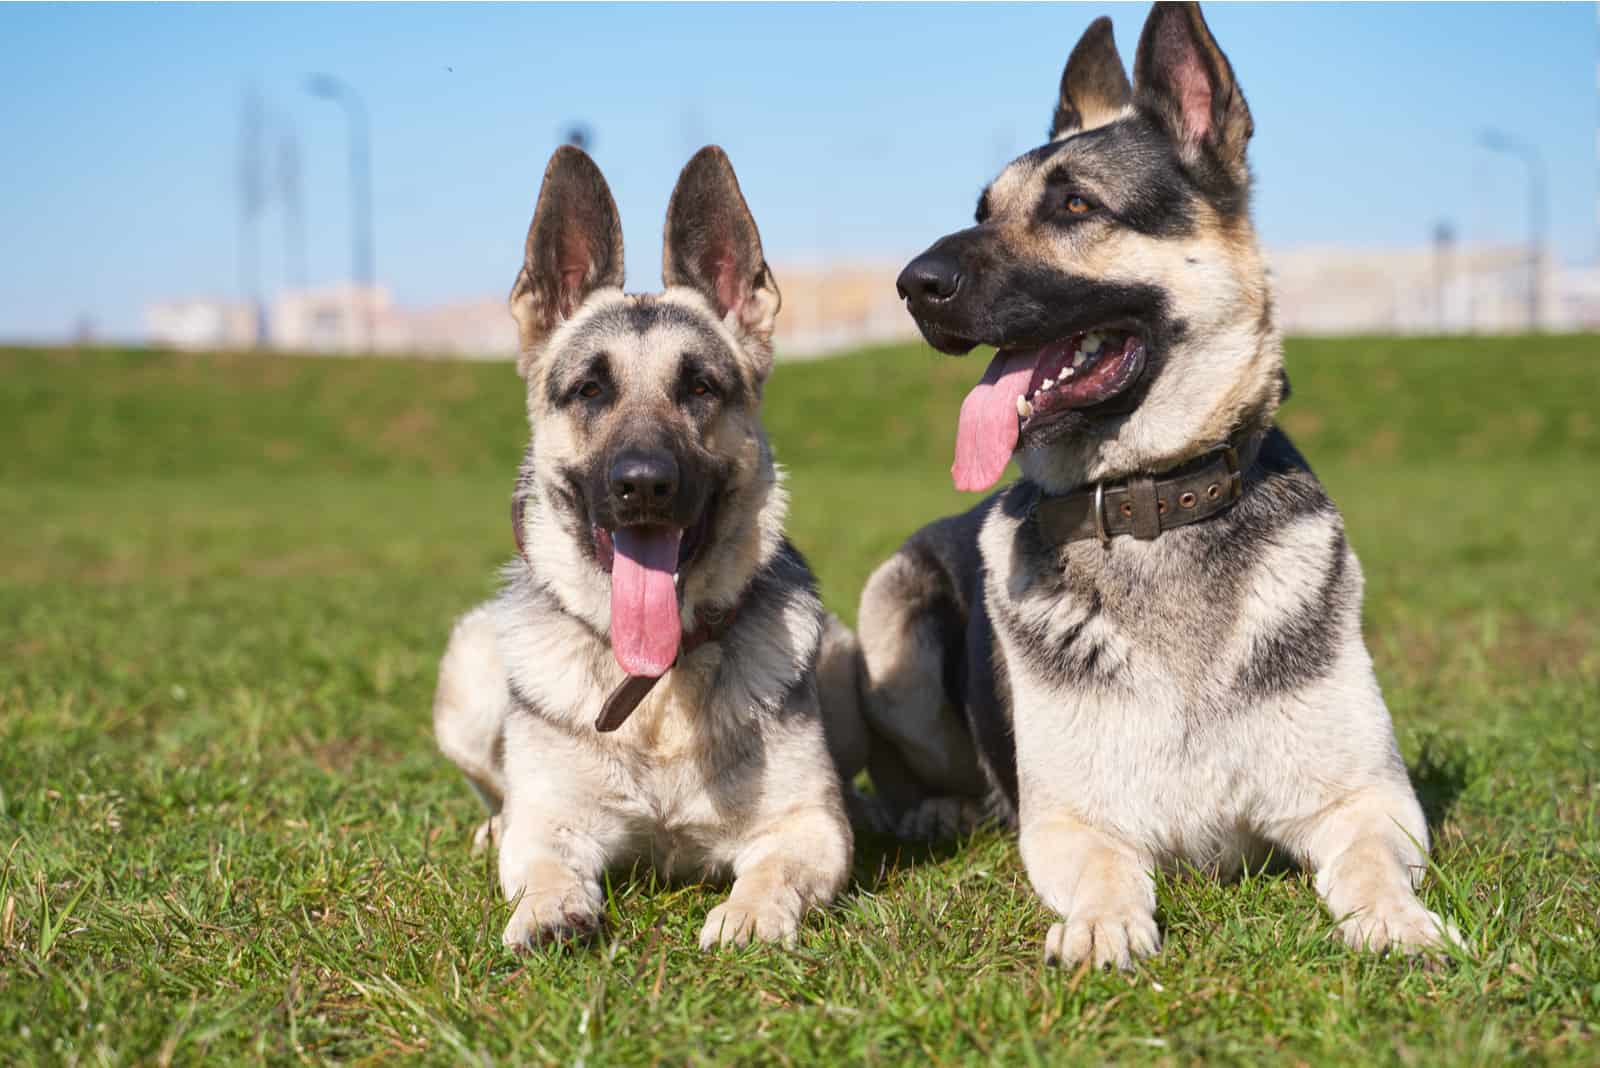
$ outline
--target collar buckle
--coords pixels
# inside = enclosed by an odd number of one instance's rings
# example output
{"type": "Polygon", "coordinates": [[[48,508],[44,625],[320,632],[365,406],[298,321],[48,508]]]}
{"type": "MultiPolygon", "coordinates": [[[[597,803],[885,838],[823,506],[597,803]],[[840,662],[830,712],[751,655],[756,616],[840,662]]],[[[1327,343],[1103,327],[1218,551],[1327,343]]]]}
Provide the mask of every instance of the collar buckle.
{"type": "Polygon", "coordinates": [[[1103,480],[1096,482],[1093,503],[1093,515],[1095,526],[1095,532],[1102,546],[1109,547],[1111,543],[1111,536],[1107,529],[1104,499],[1105,485],[1103,480]]]}
{"type": "Polygon", "coordinates": [[[1236,502],[1242,495],[1242,475],[1237,450],[1232,441],[1225,441],[1219,448],[1225,460],[1229,474],[1230,496],[1230,502],[1236,502]]]}

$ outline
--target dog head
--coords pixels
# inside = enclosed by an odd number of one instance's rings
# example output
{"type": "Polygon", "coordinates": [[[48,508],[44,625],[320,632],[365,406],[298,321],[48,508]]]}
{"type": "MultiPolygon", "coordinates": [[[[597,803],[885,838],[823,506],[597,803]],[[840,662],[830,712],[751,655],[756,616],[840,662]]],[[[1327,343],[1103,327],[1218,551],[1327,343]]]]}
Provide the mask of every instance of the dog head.
{"type": "Polygon", "coordinates": [[[954,474],[961,489],[988,489],[1020,446],[1023,472],[1053,490],[1175,464],[1218,442],[1241,424],[1269,415],[1279,401],[1281,361],[1264,268],[1249,217],[1250,176],[1245,155],[1253,120],[1229,64],[1195,4],[1156,4],[1140,37],[1131,86],[1122,68],[1108,18],[1092,23],[1067,60],[1048,142],[1011,162],[979,197],[975,225],[942,238],[903,269],[897,288],[931,346],[957,356],[983,343],[1000,350],[962,408],[954,474]]]}
{"type": "Polygon", "coordinates": [[[694,581],[698,571],[727,571],[727,545],[758,516],[775,477],[759,422],[759,400],[772,363],[771,338],[780,297],[762,253],[759,235],[727,157],[718,147],[707,147],[692,157],[679,178],[667,213],[662,294],[624,295],[622,232],[615,204],[600,170],[582,151],[564,146],[549,162],[510,302],[520,333],[519,371],[525,378],[533,435],[526,480],[540,503],[522,532],[526,549],[550,564],[539,569],[572,609],[609,628],[618,662],[632,675],[660,676],[676,658],[688,593],[719,594],[715,580],[694,581]]]}

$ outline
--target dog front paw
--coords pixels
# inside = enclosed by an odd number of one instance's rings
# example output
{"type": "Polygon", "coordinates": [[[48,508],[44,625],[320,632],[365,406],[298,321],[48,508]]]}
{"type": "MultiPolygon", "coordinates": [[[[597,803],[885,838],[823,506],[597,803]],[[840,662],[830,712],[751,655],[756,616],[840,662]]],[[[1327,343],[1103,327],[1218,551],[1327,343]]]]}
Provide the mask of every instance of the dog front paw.
{"type": "Polygon", "coordinates": [[[1426,908],[1415,898],[1386,901],[1354,912],[1337,924],[1340,935],[1351,948],[1377,952],[1392,951],[1407,954],[1440,949],[1445,941],[1460,944],[1460,934],[1454,926],[1426,908]]]}
{"type": "Polygon", "coordinates": [[[524,895],[515,908],[503,934],[502,941],[507,948],[516,953],[528,952],[540,946],[561,942],[580,941],[593,937],[600,928],[600,913],[598,907],[579,889],[565,894],[524,895]]]}
{"type": "Polygon", "coordinates": [[[766,901],[751,905],[729,900],[715,907],[709,912],[699,938],[700,949],[708,950],[724,946],[744,946],[753,940],[795,944],[800,917],[793,908],[776,901],[766,901]]]}
{"type": "Polygon", "coordinates": [[[1156,954],[1160,948],[1160,935],[1153,916],[1141,910],[1114,910],[1095,914],[1076,915],[1051,927],[1045,941],[1046,962],[1072,966],[1089,960],[1097,968],[1131,969],[1133,961],[1156,954]]]}

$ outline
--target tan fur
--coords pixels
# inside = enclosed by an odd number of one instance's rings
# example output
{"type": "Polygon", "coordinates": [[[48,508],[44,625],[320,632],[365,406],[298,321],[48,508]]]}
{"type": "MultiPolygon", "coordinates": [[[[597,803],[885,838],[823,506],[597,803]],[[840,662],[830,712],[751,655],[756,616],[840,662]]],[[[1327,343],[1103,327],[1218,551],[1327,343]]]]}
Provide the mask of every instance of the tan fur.
{"type": "Polygon", "coordinates": [[[1109,124],[1126,115],[1130,110],[1127,106],[1110,103],[1098,103],[1094,106],[1086,107],[1082,113],[1084,123],[1079,132],[1095,129],[1109,124]]]}

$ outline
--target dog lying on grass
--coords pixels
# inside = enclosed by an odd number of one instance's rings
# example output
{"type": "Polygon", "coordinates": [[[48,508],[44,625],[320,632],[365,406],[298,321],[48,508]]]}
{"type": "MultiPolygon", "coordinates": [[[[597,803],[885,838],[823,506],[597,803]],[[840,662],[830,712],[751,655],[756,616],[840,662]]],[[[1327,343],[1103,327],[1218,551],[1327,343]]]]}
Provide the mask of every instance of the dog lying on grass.
{"type": "Polygon", "coordinates": [[[519,557],[507,567],[502,592],[458,621],[441,665],[434,710],[436,738],[490,807],[479,841],[497,841],[501,890],[516,905],[502,938],[514,950],[595,930],[603,913],[601,874],[644,861],[669,877],[733,876],[732,893],[704,921],[701,947],[793,938],[807,909],[831,901],[846,879],[853,847],[841,787],[865,762],[848,634],[824,613],[807,565],[783,534],[786,496],[759,419],[780,296],[731,165],[722,150],[708,146],[687,164],[671,197],[665,229],[664,293],[624,295],[621,222],[605,180],[586,154],[566,146],[550,160],[510,301],[517,322],[532,435],[517,483],[513,509],[519,557]],[[817,678],[824,640],[845,653],[825,677],[840,679],[839,720],[825,732],[817,678]]]}
{"type": "Polygon", "coordinates": [[[941,238],[902,272],[898,286],[927,341],[954,356],[986,343],[999,351],[960,410],[954,475],[958,489],[989,490],[1015,455],[1023,477],[966,513],[925,526],[870,577],[857,623],[866,671],[864,709],[876,736],[870,774],[901,828],[965,826],[985,809],[1018,826],[1022,858],[1038,895],[1061,917],[1045,937],[1048,959],[1122,966],[1159,949],[1152,870],[1187,865],[1227,872],[1273,848],[1305,865],[1344,937],[1355,947],[1435,947],[1450,930],[1413,892],[1424,871],[1428,836],[1361,633],[1362,576],[1335,505],[1273,418],[1286,387],[1268,280],[1249,215],[1251,114],[1229,64],[1195,5],[1157,4],[1144,25],[1129,85],[1106,18],[1090,26],[1065,66],[1048,142],[1011,162],[980,196],[974,226],[941,238]]]}

